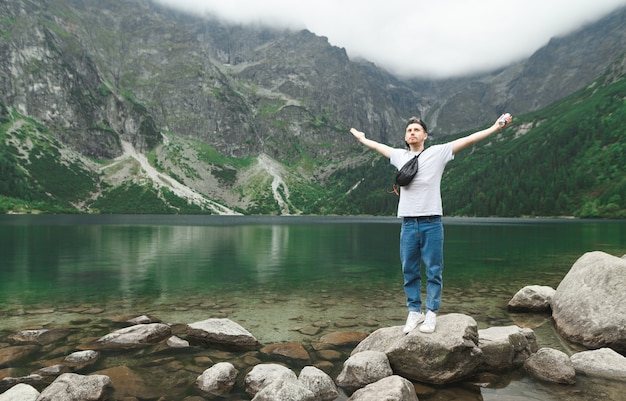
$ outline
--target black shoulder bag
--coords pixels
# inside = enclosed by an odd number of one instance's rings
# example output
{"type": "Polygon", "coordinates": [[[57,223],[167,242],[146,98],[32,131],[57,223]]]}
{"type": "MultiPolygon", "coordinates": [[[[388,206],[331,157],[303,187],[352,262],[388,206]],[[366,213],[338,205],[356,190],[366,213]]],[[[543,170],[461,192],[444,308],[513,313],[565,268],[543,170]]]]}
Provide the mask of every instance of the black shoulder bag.
{"type": "Polygon", "coordinates": [[[405,186],[409,184],[414,178],[418,171],[418,159],[421,154],[421,151],[420,153],[404,164],[401,169],[397,172],[395,180],[396,184],[400,186],[405,186]]]}

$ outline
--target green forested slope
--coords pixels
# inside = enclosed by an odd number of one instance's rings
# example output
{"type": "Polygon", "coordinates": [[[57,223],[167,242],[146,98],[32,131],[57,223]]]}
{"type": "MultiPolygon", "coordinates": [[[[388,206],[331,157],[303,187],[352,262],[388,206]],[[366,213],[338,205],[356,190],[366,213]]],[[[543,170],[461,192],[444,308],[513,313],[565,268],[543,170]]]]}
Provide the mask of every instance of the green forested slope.
{"type": "Polygon", "coordinates": [[[446,212],[453,215],[488,216],[560,216],[626,218],[626,139],[624,135],[626,119],[626,81],[622,80],[608,87],[591,87],[552,106],[517,120],[501,137],[482,144],[469,152],[460,152],[454,162],[450,163],[443,179],[443,187],[446,212]]]}

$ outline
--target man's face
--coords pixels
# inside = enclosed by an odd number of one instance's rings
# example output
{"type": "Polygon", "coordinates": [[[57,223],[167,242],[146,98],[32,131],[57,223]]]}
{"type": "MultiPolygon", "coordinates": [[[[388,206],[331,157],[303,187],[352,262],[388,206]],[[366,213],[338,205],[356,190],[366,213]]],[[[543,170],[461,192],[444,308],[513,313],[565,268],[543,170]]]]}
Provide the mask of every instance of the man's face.
{"type": "Polygon", "coordinates": [[[427,134],[424,129],[421,125],[417,123],[413,123],[406,127],[405,138],[406,143],[410,145],[419,144],[424,142],[427,138],[427,134]]]}

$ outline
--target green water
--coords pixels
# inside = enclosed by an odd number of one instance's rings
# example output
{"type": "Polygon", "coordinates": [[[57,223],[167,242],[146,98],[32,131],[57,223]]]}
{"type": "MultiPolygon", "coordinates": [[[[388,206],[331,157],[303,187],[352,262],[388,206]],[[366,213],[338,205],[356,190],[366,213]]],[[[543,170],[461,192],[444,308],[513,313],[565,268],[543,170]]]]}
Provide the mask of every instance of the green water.
{"type": "MultiPolygon", "coordinates": [[[[83,316],[109,318],[126,314],[150,314],[170,323],[188,323],[213,317],[228,317],[244,326],[263,343],[299,341],[312,343],[324,333],[345,329],[371,332],[378,327],[403,324],[406,315],[398,253],[399,220],[392,218],[300,217],[141,216],[0,216],[0,332],[54,325],[64,325],[83,316]],[[297,329],[309,326],[316,321],[323,331],[312,336],[297,329]]],[[[575,261],[586,252],[598,250],[619,256],[626,254],[626,222],[518,219],[475,219],[445,218],[444,289],[441,313],[456,312],[470,314],[482,329],[494,325],[521,324],[535,328],[541,346],[552,346],[572,353],[576,347],[562,341],[553,331],[548,316],[507,313],[505,304],[522,286],[534,284],[556,287],[575,261]]],[[[540,395],[528,399],[566,399],[523,377],[497,390],[482,389],[484,399],[508,399],[530,390],[540,395]]]]}

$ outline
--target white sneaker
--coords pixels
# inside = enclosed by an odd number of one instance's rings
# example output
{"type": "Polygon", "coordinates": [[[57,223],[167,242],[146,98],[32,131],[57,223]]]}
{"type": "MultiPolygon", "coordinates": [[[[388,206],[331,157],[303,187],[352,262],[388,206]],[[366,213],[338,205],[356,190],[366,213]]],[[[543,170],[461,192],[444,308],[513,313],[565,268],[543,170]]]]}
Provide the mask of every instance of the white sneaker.
{"type": "Polygon", "coordinates": [[[406,323],[402,331],[406,334],[416,328],[418,324],[424,321],[425,317],[423,313],[419,312],[410,311],[408,315],[406,323]]]}
{"type": "Polygon", "coordinates": [[[427,311],[424,322],[420,327],[420,331],[424,333],[432,333],[435,331],[436,325],[436,315],[435,313],[431,311],[427,311]]]}

